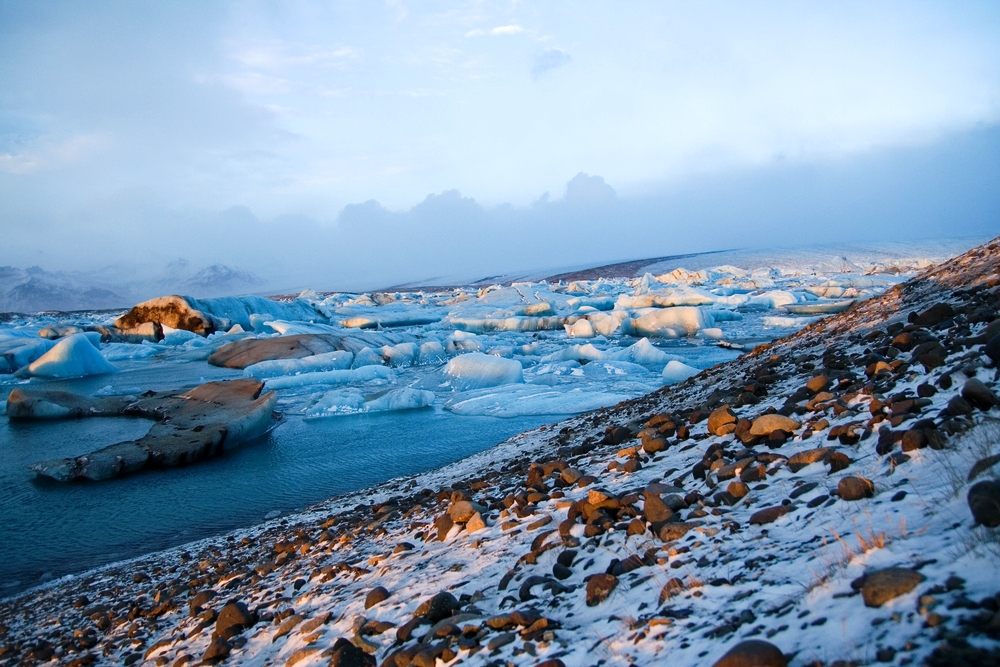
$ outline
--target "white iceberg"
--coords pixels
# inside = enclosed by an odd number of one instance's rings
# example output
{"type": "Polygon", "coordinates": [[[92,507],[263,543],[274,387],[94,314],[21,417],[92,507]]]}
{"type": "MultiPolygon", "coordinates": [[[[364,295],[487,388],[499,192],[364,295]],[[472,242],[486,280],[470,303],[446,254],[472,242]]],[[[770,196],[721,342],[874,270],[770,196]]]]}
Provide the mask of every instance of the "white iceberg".
{"type": "Polygon", "coordinates": [[[662,375],[665,384],[673,384],[681,382],[699,373],[699,369],[694,368],[681,362],[672,360],[667,364],[663,370],[662,375]]]}
{"type": "Polygon", "coordinates": [[[319,384],[347,384],[357,382],[369,382],[378,380],[391,381],[395,378],[394,372],[385,366],[375,365],[347,370],[335,370],[320,372],[303,373],[298,375],[277,377],[264,379],[268,389],[282,389],[319,384]]]}
{"type": "Polygon", "coordinates": [[[355,356],[351,352],[339,350],[296,359],[267,360],[248,366],[244,369],[244,376],[263,379],[267,378],[333,370],[342,370],[350,368],[355,356]]]}
{"type": "Polygon", "coordinates": [[[33,376],[43,377],[70,378],[104,374],[117,372],[117,368],[104,357],[86,334],[75,334],[59,340],[49,351],[28,365],[28,373],[33,376]]]}
{"type": "Polygon", "coordinates": [[[435,398],[433,392],[408,388],[401,388],[388,391],[368,400],[359,392],[352,390],[335,390],[326,393],[312,406],[305,413],[307,417],[322,417],[375,412],[399,411],[423,408],[431,405],[435,398]]]}
{"type": "Polygon", "coordinates": [[[644,314],[637,318],[628,318],[623,320],[621,325],[623,333],[634,336],[675,337],[694,335],[701,329],[715,326],[715,322],[711,312],[697,307],[682,306],[659,309],[644,314]]]}
{"type": "Polygon", "coordinates": [[[444,372],[447,377],[451,379],[452,386],[462,390],[490,387],[524,382],[522,365],[518,361],[476,352],[456,356],[448,362],[444,372]]]}

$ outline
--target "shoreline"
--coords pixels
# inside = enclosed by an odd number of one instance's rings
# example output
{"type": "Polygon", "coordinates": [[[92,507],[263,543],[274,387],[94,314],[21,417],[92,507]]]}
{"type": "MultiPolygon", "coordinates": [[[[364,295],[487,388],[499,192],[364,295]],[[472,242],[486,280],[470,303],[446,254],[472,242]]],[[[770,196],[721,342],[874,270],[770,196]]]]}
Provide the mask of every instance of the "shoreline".
{"type": "Polygon", "coordinates": [[[610,664],[640,664],[670,656],[678,664],[710,664],[741,639],[757,637],[776,644],[792,665],[930,661],[943,649],[996,658],[1000,615],[984,599],[1000,592],[986,567],[1000,560],[990,547],[994,533],[971,527],[966,491],[938,468],[968,464],[963,443],[1000,416],[996,407],[963,412],[954,400],[974,377],[995,395],[998,380],[980,348],[960,342],[985,329],[971,305],[978,297],[996,318],[1000,248],[996,239],[857,306],[652,394],[525,433],[447,466],[324,501],[297,514],[43,584],[0,601],[0,664],[56,659],[62,664],[196,664],[201,661],[256,665],[375,664],[394,666],[467,663],[593,664],[596,651],[610,664]],[[906,361],[920,342],[887,358],[874,350],[900,345],[889,325],[904,333],[910,312],[923,313],[940,302],[955,305],[955,315],[911,330],[941,343],[935,359],[906,361]],[[914,584],[876,606],[867,605],[867,580],[893,567],[914,584]],[[857,500],[846,500],[842,479],[871,479],[857,500]],[[764,416],[787,427],[744,438],[764,416]],[[951,558],[961,542],[952,533],[984,543],[951,558]],[[810,394],[802,388],[821,374],[827,383],[810,394]],[[924,445],[906,449],[908,440],[921,437],[924,445]],[[900,526],[895,514],[921,525],[900,526]]]}

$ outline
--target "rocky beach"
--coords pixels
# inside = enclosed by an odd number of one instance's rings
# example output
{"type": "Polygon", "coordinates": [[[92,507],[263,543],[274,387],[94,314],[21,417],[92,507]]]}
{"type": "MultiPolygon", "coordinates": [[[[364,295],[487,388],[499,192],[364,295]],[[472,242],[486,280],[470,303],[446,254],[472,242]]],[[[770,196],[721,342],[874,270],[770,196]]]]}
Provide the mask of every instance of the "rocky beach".
{"type": "Polygon", "coordinates": [[[0,602],[0,665],[129,665],[209,664],[422,667],[464,664],[569,666],[654,664],[775,667],[817,665],[1000,665],[1000,397],[1000,240],[994,240],[792,334],[646,395],[533,430],[446,467],[331,499],[301,513],[46,584],[0,602]]]}

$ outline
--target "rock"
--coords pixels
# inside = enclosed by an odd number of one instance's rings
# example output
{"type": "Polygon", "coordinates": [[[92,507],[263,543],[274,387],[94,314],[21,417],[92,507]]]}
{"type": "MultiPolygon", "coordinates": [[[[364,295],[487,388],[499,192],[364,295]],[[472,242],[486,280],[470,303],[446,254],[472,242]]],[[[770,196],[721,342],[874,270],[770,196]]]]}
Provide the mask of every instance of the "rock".
{"type": "Polygon", "coordinates": [[[422,604],[418,608],[415,613],[416,616],[424,616],[433,624],[454,615],[460,608],[458,600],[450,593],[444,591],[437,594],[422,604]]]}
{"type": "Polygon", "coordinates": [[[673,515],[673,511],[667,506],[658,494],[646,491],[644,495],[643,513],[647,521],[654,524],[666,521],[673,515]]]}
{"type": "Polygon", "coordinates": [[[485,522],[482,517],[480,512],[476,511],[465,525],[466,531],[469,533],[474,533],[484,529],[487,527],[485,522]]]}
{"type": "Polygon", "coordinates": [[[975,484],[968,490],[967,501],[976,524],[980,524],[992,528],[1000,526],[1000,482],[994,481],[983,481],[975,484]]]}
{"type": "Polygon", "coordinates": [[[842,452],[833,452],[828,458],[827,462],[830,466],[830,474],[836,473],[849,467],[852,462],[852,459],[842,452]]]}
{"type": "Polygon", "coordinates": [[[470,501],[463,500],[451,504],[448,510],[448,514],[455,523],[463,524],[470,520],[477,510],[470,501]]]}
{"type": "Polygon", "coordinates": [[[587,606],[596,606],[606,599],[618,584],[618,578],[611,574],[596,574],[589,578],[586,587],[586,602],[587,606]]]}
{"type": "Polygon", "coordinates": [[[657,534],[660,540],[666,542],[680,539],[691,529],[698,524],[689,522],[668,522],[661,527],[657,534]]]}
{"type": "Polygon", "coordinates": [[[788,433],[794,433],[800,426],[799,422],[779,414],[769,414],[761,416],[754,420],[749,433],[754,436],[768,436],[775,431],[779,430],[788,433]]]}
{"type": "Polygon", "coordinates": [[[789,507],[785,505],[779,505],[759,510],[750,516],[749,523],[752,525],[762,525],[771,523],[789,512],[789,507]]]}
{"type": "Polygon", "coordinates": [[[708,419],[707,428],[709,432],[714,435],[722,435],[730,433],[735,427],[738,418],[728,405],[723,405],[711,413],[708,419]]]}
{"type": "Polygon", "coordinates": [[[961,391],[961,395],[969,404],[982,410],[986,411],[1000,404],[1000,398],[987,386],[977,379],[971,378],[965,382],[961,391]]]}
{"type": "Polygon", "coordinates": [[[343,637],[339,637],[335,642],[331,648],[323,653],[330,655],[329,667],[376,667],[376,662],[374,658],[343,637]]]}
{"type": "Polygon", "coordinates": [[[994,454],[978,460],[971,468],[966,480],[971,481],[980,474],[991,468],[998,463],[1000,463],[1000,454],[994,454]]]}
{"type": "Polygon", "coordinates": [[[127,313],[116,320],[113,325],[120,330],[129,330],[134,329],[145,323],[154,323],[193,332],[205,336],[215,332],[223,324],[210,315],[195,308],[187,297],[174,295],[155,298],[136,305],[127,313]]]}
{"type": "Polygon", "coordinates": [[[231,649],[230,645],[227,640],[221,637],[216,637],[210,643],[201,659],[206,662],[217,662],[223,660],[229,656],[231,649]]]}
{"type": "Polygon", "coordinates": [[[1000,334],[998,334],[989,339],[983,347],[983,353],[987,355],[991,359],[994,364],[1000,364],[1000,334]]]}
{"type": "Polygon", "coordinates": [[[875,496],[875,488],[873,483],[869,480],[860,476],[849,476],[841,479],[838,485],[838,493],[842,500],[849,501],[854,501],[875,496]]]}
{"type": "Polygon", "coordinates": [[[787,661],[779,648],[768,642],[761,640],[745,640],[733,647],[717,661],[714,663],[713,667],[787,667],[787,661]]]}
{"type": "Polygon", "coordinates": [[[201,591],[189,599],[188,603],[191,614],[193,616],[200,612],[207,606],[210,601],[216,597],[216,593],[212,589],[207,589],[201,591]]]}
{"type": "MultiPolygon", "coordinates": [[[[142,438],[115,444],[79,457],[38,462],[29,467],[38,474],[60,481],[69,481],[82,478],[100,480],[134,473],[146,467],[164,468],[180,466],[213,456],[264,433],[272,425],[272,413],[278,396],[274,391],[261,394],[264,384],[251,378],[218,382],[209,382],[180,395],[163,394],[139,399],[125,405],[118,414],[133,416],[141,416],[158,420],[142,438]]],[[[23,392],[19,400],[23,405],[18,407],[19,418],[27,418],[20,411],[27,405],[43,412],[39,418],[51,417],[52,405],[59,406],[64,392],[23,392]]],[[[72,415],[86,398],[74,396],[67,404],[64,417],[72,415]]],[[[95,404],[106,407],[108,403],[95,398],[95,404]]]]}
{"type": "Polygon", "coordinates": [[[445,513],[440,516],[435,520],[434,524],[437,531],[437,536],[439,541],[444,541],[452,528],[454,524],[449,514],[445,513]]]}
{"type": "Polygon", "coordinates": [[[244,603],[240,602],[234,602],[226,605],[221,609],[216,620],[215,633],[218,637],[229,639],[238,635],[256,623],[256,618],[249,611],[244,603]]]}
{"type": "Polygon", "coordinates": [[[329,334],[302,334],[259,339],[247,338],[224,345],[207,357],[209,363],[216,366],[240,369],[264,361],[280,359],[297,359],[345,349],[343,337],[329,334]]]}
{"type": "Polygon", "coordinates": [[[793,472],[797,472],[803,468],[813,463],[827,460],[831,454],[836,450],[831,447],[821,447],[815,449],[798,452],[790,457],[787,464],[788,468],[793,472]]]}
{"type": "Polygon", "coordinates": [[[381,586],[377,586],[369,591],[365,599],[364,608],[368,609],[376,605],[389,598],[390,594],[388,590],[381,586]]]}
{"type": "Polygon", "coordinates": [[[954,316],[954,310],[950,304],[941,302],[934,305],[919,314],[911,314],[909,320],[914,324],[925,327],[937,325],[954,316]]]}
{"type": "Polygon", "coordinates": [[[747,484],[741,481],[732,481],[727,487],[726,492],[730,494],[734,498],[738,500],[746,496],[750,490],[747,484]]]}
{"type": "Polygon", "coordinates": [[[822,375],[814,377],[807,382],[805,387],[815,394],[825,389],[829,386],[829,379],[825,376],[822,375]]]}
{"type": "Polygon", "coordinates": [[[865,575],[860,587],[865,606],[872,607],[879,607],[891,600],[910,591],[926,578],[913,570],[897,567],[892,567],[865,575]]]}

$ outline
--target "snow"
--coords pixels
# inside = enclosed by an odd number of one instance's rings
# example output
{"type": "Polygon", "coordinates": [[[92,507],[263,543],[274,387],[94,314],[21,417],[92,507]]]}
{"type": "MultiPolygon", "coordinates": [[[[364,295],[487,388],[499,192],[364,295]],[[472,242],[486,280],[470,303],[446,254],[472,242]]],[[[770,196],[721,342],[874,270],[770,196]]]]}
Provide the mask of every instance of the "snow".
{"type": "Polygon", "coordinates": [[[266,378],[324,371],[349,369],[354,359],[354,355],[348,351],[339,350],[298,359],[270,360],[257,363],[246,367],[243,374],[247,377],[266,378]]]}
{"type": "Polygon", "coordinates": [[[85,334],[74,334],[58,341],[51,349],[28,366],[28,373],[33,376],[40,377],[66,378],[115,373],[118,369],[108,361],[94,345],[91,339],[85,334]]]}
{"type": "Polygon", "coordinates": [[[450,380],[453,387],[461,389],[472,389],[497,386],[524,382],[521,364],[517,361],[477,352],[459,355],[450,360],[445,369],[444,373],[450,380]]]}
{"type": "Polygon", "coordinates": [[[572,414],[614,405],[630,397],[626,395],[599,391],[588,391],[579,387],[564,391],[545,386],[531,385],[522,386],[506,386],[501,389],[483,389],[459,393],[445,403],[445,409],[455,414],[469,416],[512,417],[530,415],[549,415],[572,414]]]}
{"type": "Polygon", "coordinates": [[[676,360],[671,360],[664,368],[662,372],[662,377],[665,384],[673,384],[681,382],[697,374],[699,370],[676,360]]]}

